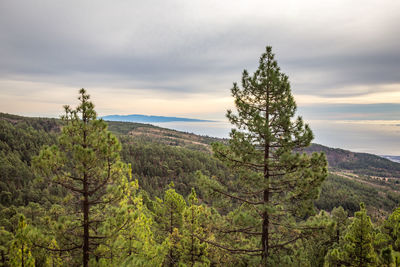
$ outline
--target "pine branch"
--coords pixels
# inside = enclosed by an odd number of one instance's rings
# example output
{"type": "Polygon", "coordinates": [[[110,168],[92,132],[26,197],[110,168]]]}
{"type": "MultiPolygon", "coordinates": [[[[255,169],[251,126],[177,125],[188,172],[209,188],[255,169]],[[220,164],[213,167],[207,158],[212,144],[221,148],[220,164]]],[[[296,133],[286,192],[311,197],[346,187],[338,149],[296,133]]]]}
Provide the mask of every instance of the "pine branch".
{"type": "Polygon", "coordinates": [[[229,253],[238,254],[245,254],[256,255],[260,255],[261,249],[240,249],[230,248],[212,241],[207,240],[198,236],[194,234],[192,235],[194,236],[200,240],[200,241],[205,242],[214,246],[225,250],[231,252],[229,253]]]}
{"type": "Polygon", "coordinates": [[[213,190],[221,194],[231,198],[234,199],[247,203],[253,205],[260,205],[265,203],[263,202],[254,202],[238,197],[227,193],[217,189],[213,188],[212,190],[213,190]]]}

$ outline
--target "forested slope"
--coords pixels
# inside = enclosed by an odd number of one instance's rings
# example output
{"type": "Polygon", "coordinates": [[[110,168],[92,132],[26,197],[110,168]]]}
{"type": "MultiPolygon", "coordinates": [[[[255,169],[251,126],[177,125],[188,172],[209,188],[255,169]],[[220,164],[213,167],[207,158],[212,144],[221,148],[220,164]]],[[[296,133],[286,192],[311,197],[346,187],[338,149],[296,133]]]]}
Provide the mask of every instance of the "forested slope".
{"type": "Polygon", "coordinates": [[[313,144],[304,151],[309,153],[316,152],[324,152],[327,156],[328,160],[330,169],[335,169],[348,170],[358,174],[367,175],[387,177],[391,177],[400,178],[400,164],[397,163],[385,158],[376,155],[365,153],[358,153],[350,151],[337,148],[332,148],[317,144],[313,144]]]}
{"type": "Polygon", "coordinates": [[[56,137],[59,132],[59,124],[57,120],[51,119],[28,118],[7,114],[0,113],[0,200],[2,205],[26,205],[31,201],[38,202],[42,196],[36,191],[31,189],[34,176],[30,168],[32,157],[38,154],[42,146],[48,144],[54,144],[56,141],[56,137]]]}

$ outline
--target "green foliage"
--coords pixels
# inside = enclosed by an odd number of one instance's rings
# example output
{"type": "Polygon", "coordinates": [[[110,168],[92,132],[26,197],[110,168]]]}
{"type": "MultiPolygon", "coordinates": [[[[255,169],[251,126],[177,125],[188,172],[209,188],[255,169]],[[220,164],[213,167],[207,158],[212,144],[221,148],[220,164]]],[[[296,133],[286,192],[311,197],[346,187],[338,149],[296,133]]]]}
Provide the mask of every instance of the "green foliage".
{"type": "Polygon", "coordinates": [[[102,234],[110,236],[105,243],[100,245],[95,252],[101,259],[98,265],[103,266],[161,266],[167,251],[168,247],[166,243],[156,244],[152,229],[154,223],[151,215],[143,204],[141,196],[137,194],[138,185],[137,181],[133,184],[121,184],[120,187],[125,187],[123,197],[117,206],[107,206],[105,213],[108,214],[105,222],[98,231],[102,234]]]}
{"type": "Polygon", "coordinates": [[[169,246],[169,251],[164,263],[165,265],[174,266],[178,264],[181,255],[180,250],[180,243],[182,236],[179,230],[182,228],[183,218],[183,212],[186,207],[186,203],[183,197],[175,191],[173,182],[171,183],[168,190],[167,189],[164,195],[164,198],[161,204],[161,208],[157,217],[162,231],[168,240],[169,246]]]}
{"type": "Polygon", "coordinates": [[[395,261],[394,256],[394,252],[391,247],[387,247],[382,250],[380,255],[382,266],[388,266],[386,267],[392,266],[395,261]]]}
{"type": "Polygon", "coordinates": [[[109,205],[117,204],[124,194],[125,190],[121,190],[121,185],[126,184],[129,189],[128,179],[130,172],[129,166],[123,163],[119,157],[121,146],[116,137],[109,132],[105,122],[97,119],[93,103],[89,101],[89,97],[84,89],[80,89],[80,105],[73,111],[69,106],[65,106],[65,115],[61,117],[65,124],[57,144],[50,147],[44,147],[40,152],[39,156],[34,158],[33,163],[37,172],[45,181],[59,186],[68,192],[59,202],[68,216],[63,216],[59,219],[63,220],[59,229],[53,229],[63,232],[62,236],[55,231],[60,239],[60,243],[68,250],[82,249],[83,265],[87,266],[90,256],[96,249],[100,241],[108,236],[99,236],[98,230],[108,214],[104,213],[109,205]]]}
{"type": "Polygon", "coordinates": [[[121,153],[123,159],[132,165],[132,172],[133,176],[138,178],[140,186],[149,193],[156,196],[161,197],[164,189],[172,180],[177,191],[184,195],[189,195],[191,187],[196,187],[195,180],[195,172],[199,170],[206,174],[218,176],[226,180],[230,178],[226,167],[220,162],[211,157],[208,153],[204,153],[199,151],[194,151],[186,148],[169,146],[164,144],[141,142],[135,139],[127,138],[122,138],[123,144],[123,149],[121,153]]]}
{"type": "Polygon", "coordinates": [[[293,246],[292,250],[294,251],[291,256],[292,265],[297,266],[323,266],[325,261],[325,257],[330,250],[337,248],[344,238],[345,232],[349,223],[347,212],[341,207],[333,209],[330,215],[326,212],[322,211],[318,214],[307,219],[304,225],[306,231],[310,231],[308,238],[297,241],[293,246]]]}
{"type": "Polygon", "coordinates": [[[348,261],[351,261],[354,266],[368,266],[372,265],[376,263],[376,256],[373,249],[372,245],[374,237],[374,231],[373,226],[369,217],[366,213],[365,209],[364,204],[360,204],[360,211],[356,212],[354,219],[345,237],[346,244],[345,247],[346,256],[348,257],[348,261]]]}
{"type": "Polygon", "coordinates": [[[390,266],[391,262],[395,263],[397,267],[400,263],[400,208],[398,208],[386,219],[381,227],[381,231],[378,235],[380,238],[376,245],[381,251],[381,258],[386,265],[390,266]]]}
{"type": "Polygon", "coordinates": [[[165,232],[172,234],[174,228],[181,228],[183,220],[183,212],[186,206],[186,203],[183,197],[175,191],[173,182],[166,191],[164,195],[163,203],[161,212],[161,216],[165,219],[161,222],[165,224],[165,232]]]}
{"type": "Polygon", "coordinates": [[[261,252],[264,265],[275,265],[287,262],[286,258],[280,258],[278,252],[297,240],[304,237],[304,232],[296,227],[297,218],[303,218],[313,213],[313,200],[319,196],[319,188],[327,174],[326,159],[324,155],[316,153],[310,156],[293,152],[310,145],[313,135],[308,125],[303,123],[302,117],[292,120],[296,111],[296,105],[290,89],[288,77],[280,71],[270,47],[267,47],[266,52],[261,56],[258,69],[251,77],[245,69],[242,78],[242,89],[235,82],[231,91],[235,101],[237,115],[228,109],[227,117],[236,128],[232,129],[227,146],[220,144],[213,144],[213,149],[215,156],[238,174],[237,184],[226,189],[215,181],[208,183],[212,190],[240,203],[239,208],[229,215],[229,220],[233,223],[230,228],[234,228],[235,236],[240,232],[240,239],[246,239],[243,235],[259,237],[258,243],[250,242],[252,248],[246,249],[233,246],[233,251],[241,251],[249,254],[261,252]]]}
{"type": "Polygon", "coordinates": [[[209,249],[209,246],[204,242],[209,236],[210,211],[205,205],[200,205],[194,189],[192,191],[188,198],[188,205],[182,196],[175,191],[173,183],[171,183],[165,192],[163,199],[156,198],[152,205],[154,220],[154,225],[153,227],[156,238],[155,239],[159,246],[166,253],[162,254],[164,257],[162,262],[163,266],[209,266],[211,263],[210,257],[217,258],[215,254],[210,256],[210,252],[216,252],[209,249]]]}
{"type": "Polygon", "coordinates": [[[32,119],[0,113],[0,204],[7,206],[14,205],[26,205],[31,201],[40,202],[42,198],[39,190],[33,187],[34,176],[30,169],[30,164],[31,158],[39,152],[41,146],[45,144],[50,144],[56,142],[57,123],[53,120],[49,119],[32,119]]]}
{"type": "Polygon", "coordinates": [[[393,212],[384,223],[382,228],[382,232],[387,235],[387,239],[391,240],[390,245],[392,245],[393,249],[400,252],[400,207],[393,211],[393,212]]]}
{"type": "Polygon", "coordinates": [[[183,236],[180,242],[181,252],[181,257],[180,262],[188,266],[209,266],[210,262],[208,258],[208,247],[207,243],[203,242],[198,238],[206,239],[206,228],[205,224],[207,223],[207,208],[198,204],[198,199],[195,191],[192,187],[192,191],[188,198],[188,205],[185,210],[183,214],[183,221],[182,234],[183,236]]]}
{"type": "Polygon", "coordinates": [[[322,186],[321,194],[318,200],[315,201],[315,206],[321,210],[331,211],[335,207],[341,206],[348,211],[351,217],[359,208],[359,203],[364,202],[369,210],[373,210],[374,219],[377,220],[383,215],[387,215],[400,204],[398,199],[399,195],[398,193],[391,193],[381,189],[378,187],[370,184],[358,182],[353,180],[336,175],[330,174],[325,181],[322,186]]]}
{"type": "Polygon", "coordinates": [[[309,218],[304,224],[305,230],[311,231],[307,239],[301,239],[294,244],[292,248],[293,253],[289,254],[292,266],[323,266],[326,253],[332,248],[336,241],[337,235],[337,225],[334,218],[322,210],[320,213],[309,218]]]}
{"type": "MultiPolygon", "coordinates": [[[[375,251],[373,245],[375,237],[375,232],[369,216],[367,215],[363,202],[360,205],[360,211],[356,212],[353,221],[349,226],[343,240],[339,243],[339,247],[331,250],[326,257],[326,264],[329,266],[339,266],[343,265],[350,266],[377,266],[378,262],[378,259],[375,251]]],[[[385,260],[387,260],[387,252],[384,253],[385,260]]]]}
{"type": "Polygon", "coordinates": [[[16,230],[15,236],[11,243],[9,257],[10,255],[10,262],[11,266],[35,266],[35,260],[32,256],[31,252],[32,244],[28,237],[29,233],[29,229],[27,227],[24,216],[20,216],[18,227],[17,232],[16,230]]]}
{"type": "Polygon", "coordinates": [[[8,262],[9,261],[8,256],[8,249],[10,246],[14,238],[13,234],[2,227],[0,227],[0,250],[1,262],[3,266],[6,266],[6,262],[8,262]]]}

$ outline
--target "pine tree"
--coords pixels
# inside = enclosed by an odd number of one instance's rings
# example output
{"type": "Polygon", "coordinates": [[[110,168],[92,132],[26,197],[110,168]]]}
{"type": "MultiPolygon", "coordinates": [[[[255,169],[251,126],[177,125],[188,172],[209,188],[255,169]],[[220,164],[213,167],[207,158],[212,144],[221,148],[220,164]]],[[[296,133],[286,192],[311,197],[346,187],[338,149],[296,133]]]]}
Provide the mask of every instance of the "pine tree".
{"type": "Polygon", "coordinates": [[[352,223],[349,227],[347,234],[345,236],[346,245],[345,246],[345,251],[347,255],[347,260],[351,262],[351,266],[374,266],[376,262],[376,256],[372,244],[373,244],[374,232],[373,226],[369,217],[366,212],[365,207],[363,203],[360,203],[360,211],[356,212],[354,219],[352,223]]]}
{"type": "Polygon", "coordinates": [[[335,207],[331,212],[332,218],[335,223],[335,236],[334,240],[336,244],[340,244],[339,243],[344,236],[345,231],[348,226],[349,222],[348,216],[348,212],[343,209],[343,207],[339,206],[340,207],[335,207]]]}
{"type": "MultiPolygon", "coordinates": [[[[356,212],[353,220],[346,232],[344,239],[340,241],[339,247],[333,249],[327,254],[325,266],[356,266],[360,267],[373,266],[377,266],[377,256],[374,250],[373,244],[375,233],[370,219],[366,212],[364,204],[360,203],[360,211],[356,212]]],[[[387,261],[390,257],[387,255],[389,251],[385,251],[383,259],[387,261]]]]}
{"type": "Polygon", "coordinates": [[[126,189],[123,199],[121,199],[118,206],[108,206],[107,208],[113,211],[106,211],[109,215],[99,231],[104,234],[114,233],[105,243],[100,245],[95,253],[102,255],[99,266],[161,266],[164,259],[168,251],[168,246],[165,242],[161,244],[157,244],[152,231],[153,223],[152,217],[150,213],[143,204],[141,195],[134,192],[138,187],[136,180],[136,187],[130,187],[132,191],[126,189]]]}
{"type": "Polygon", "coordinates": [[[11,243],[10,250],[10,262],[12,266],[20,266],[22,267],[35,266],[35,260],[31,252],[32,244],[28,236],[29,234],[29,230],[26,223],[24,215],[20,215],[17,231],[16,232],[14,238],[11,243]]]}
{"type": "Polygon", "coordinates": [[[380,229],[381,231],[375,236],[374,245],[376,252],[380,254],[380,259],[382,263],[386,266],[391,266],[391,264],[395,263],[395,266],[400,266],[400,208],[397,208],[384,222],[380,229]]]}
{"type": "Polygon", "coordinates": [[[182,195],[176,192],[172,181],[165,192],[163,200],[157,199],[156,203],[157,207],[155,213],[155,218],[159,225],[158,226],[160,232],[159,236],[164,238],[158,241],[161,243],[167,241],[169,247],[167,255],[164,262],[164,266],[178,266],[181,254],[180,247],[180,243],[182,236],[181,230],[183,222],[183,213],[186,207],[186,203],[182,195]]]}
{"type": "Polygon", "coordinates": [[[61,243],[64,251],[72,251],[80,249],[82,253],[82,266],[88,266],[90,256],[95,251],[97,246],[107,239],[107,235],[100,235],[98,229],[105,220],[104,211],[107,205],[111,205],[121,198],[123,193],[118,186],[128,179],[130,171],[129,167],[120,161],[119,153],[122,148],[116,137],[108,131],[106,123],[102,120],[97,118],[93,103],[89,100],[89,96],[84,89],[80,89],[79,104],[75,110],[65,105],[65,115],[61,117],[64,124],[58,145],[43,148],[38,156],[33,161],[36,170],[48,183],[60,186],[68,192],[61,203],[68,215],[63,217],[63,222],[60,227],[63,233],[61,243]]]}
{"type": "Polygon", "coordinates": [[[191,193],[188,198],[188,202],[189,206],[187,206],[183,214],[183,223],[182,230],[183,236],[180,242],[181,252],[181,257],[180,262],[192,267],[195,266],[209,266],[210,262],[208,258],[207,243],[203,242],[199,238],[203,239],[206,234],[203,224],[206,220],[205,216],[207,212],[205,207],[198,204],[198,198],[193,187],[191,193]]]}
{"type": "Polygon", "coordinates": [[[395,263],[394,252],[391,246],[382,249],[380,256],[381,262],[383,267],[388,267],[393,266],[394,261],[395,263]]]}
{"type": "Polygon", "coordinates": [[[231,91],[235,101],[237,113],[228,110],[227,117],[236,128],[231,131],[229,145],[213,144],[214,155],[235,171],[238,177],[235,185],[227,187],[215,180],[201,181],[211,188],[211,192],[217,193],[232,200],[239,206],[229,232],[237,235],[241,234],[244,238],[258,238],[258,244],[254,247],[249,247],[245,249],[237,247],[225,248],[232,252],[261,255],[263,266],[279,260],[278,252],[297,240],[305,237],[302,227],[298,227],[298,221],[313,212],[313,200],[318,197],[321,184],[327,175],[326,160],[325,155],[316,153],[311,156],[298,152],[303,148],[308,146],[313,138],[313,134],[308,125],[303,123],[301,116],[294,120],[296,105],[291,92],[289,81],[287,76],[281,72],[274,58],[271,47],[267,47],[265,53],[261,56],[258,69],[252,76],[244,69],[242,79],[242,90],[235,82],[231,91]]]}
{"type": "Polygon", "coordinates": [[[390,243],[395,251],[399,251],[400,253],[400,208],[397,208],[389,217],[384,223],[383,226],[382,232],[385,233],[390,241],[390,243]]]}
{"type": "Polygon", "coordinates": [[[307,225],[312,233],[308,239],[303,239],[296,242],[293,246],[295,256],[291,259],[293,263],[292,266],[323,266],[325,260],[325,256],[334,243],[336,239],[336,226],[337,226],[331,216],[324,211],[322,211],[318,214],[307,219],[307,225]]]}

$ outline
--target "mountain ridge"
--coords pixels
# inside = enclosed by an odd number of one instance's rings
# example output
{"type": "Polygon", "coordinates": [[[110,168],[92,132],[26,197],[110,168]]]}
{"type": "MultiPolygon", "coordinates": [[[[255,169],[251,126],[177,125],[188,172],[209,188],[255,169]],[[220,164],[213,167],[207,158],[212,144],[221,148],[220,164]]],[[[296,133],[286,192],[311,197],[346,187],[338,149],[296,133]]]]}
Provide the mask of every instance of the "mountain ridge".
{"type": "Polygon", "coordinates": [[[134,114],[124,115],[120,115],[114,114],[116,115],[108,115],[100,117],[104,120],[109,121],[134,122],[143,123],[147,123],[174,122],[216,122],[212,120],[207,120],[188,118],[180,117],[160,116],[152,115],[134,114]]]}

